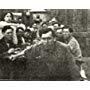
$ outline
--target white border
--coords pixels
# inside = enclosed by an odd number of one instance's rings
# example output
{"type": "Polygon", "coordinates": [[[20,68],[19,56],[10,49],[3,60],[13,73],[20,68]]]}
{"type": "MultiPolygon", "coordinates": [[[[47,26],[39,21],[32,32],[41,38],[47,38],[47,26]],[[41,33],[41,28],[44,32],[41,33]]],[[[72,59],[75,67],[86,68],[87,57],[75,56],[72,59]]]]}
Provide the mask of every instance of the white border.
{"type": "Polygon", "coordinates": [[[70,81],[65,82],[67,81],[7,81],[5,82],[1,81],[0,84],[0,89],[3,90],[90,90],[89,82],[80,81],[82,82],[78,81],[79,82],[72,81],[74,82],[70,81]]]}
{"type": "Polygon", "coordinates": [[[1,0],[0,3],[0,10],[1,8],[4,9],[26,9],[37,8],[41,9],[39,8],[48,9],[46,8],[51,9],[89,9],[90,7],[90,2],[89,4],[90,0],[1,0]]]}
{"type": "MultiPolygon", "coordinates": [[[[36,8],[41,9],[39,8],[46,9],[90,9],[90,0],[1,0],[0,3],[0,9],[31,9],[36,8]]],[[[67,81],[69,82],[57,81],[59,82],[55,81],[51,81],[53,82],[47,81],[49,82],[45,81],[46,82],[41,81],[37,82],[39,81],[35,82],[31,81],[0,81],[0,89],[3,90],[61,90],[59,89],[64,90],[90,90],[89,82],[79,82],[73,81],[75,82],[71,82],[67,81]]]]}

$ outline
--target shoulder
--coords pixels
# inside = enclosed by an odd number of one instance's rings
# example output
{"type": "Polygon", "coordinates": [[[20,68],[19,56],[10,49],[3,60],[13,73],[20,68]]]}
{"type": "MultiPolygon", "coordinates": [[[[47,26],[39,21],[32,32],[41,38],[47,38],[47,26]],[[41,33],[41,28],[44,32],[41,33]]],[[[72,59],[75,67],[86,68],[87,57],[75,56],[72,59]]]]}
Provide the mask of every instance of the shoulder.
{"type": "Polygon", "coordinates": [[[78,43],[78,42],[75,37],[72,37],[70,40],[70,42],[73,42],[78,43]]]}
{"type": "Polygon", "coordinates": [[[73,47],[80,48],[80,45],[78,41],[73,37],[71,41],[70,40],[69,45],[73,47]]]}
{"type": "Polygon", "coordinates": [[[70,51],[69,46],[67,44],[57,41],[56,42],[56,47],[59,52],[60,50],[60,54],[61,52],[64,53],[69,53],[70,51]]]}
{"type": "Polygon", "coordinates": [[[0,38],[0,44],[3,44],[1,43],[5,42],[4,36],[1,40],[0,38]]]}
{"type": "Polygon", "coordinates": [[[79,45],[78,41],[73,37],[72,37],[69,42],[68,45],[74,46],[79,45]]]}

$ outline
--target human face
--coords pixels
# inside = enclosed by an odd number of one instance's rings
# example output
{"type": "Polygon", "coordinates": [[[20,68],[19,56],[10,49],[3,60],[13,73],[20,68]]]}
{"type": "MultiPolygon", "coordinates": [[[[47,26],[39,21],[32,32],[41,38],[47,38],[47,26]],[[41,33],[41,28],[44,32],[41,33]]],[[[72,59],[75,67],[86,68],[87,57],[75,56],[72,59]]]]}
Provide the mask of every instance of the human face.
{"type": "Polygon", "coordinates": [[[44,45],[48,45],[52,44],[52,42],[54,39],[52,35],[52,32],[50,30],[48,33],[44,34],[43,33],[41,38],[44,45]]]}
{"type": "Polygon", "coordinates": [[[34,23],[33,26],[34,29],[37,29],[37,24],[34,23]]]}
{"type": "Polygon", "coordinates": [[[24,32],[24,31],[21,30],[23,29],[19,29],[18,33],[16,34],[19,36],[23,36],[24,32]]]}
{"type": "Polygon", "coordinates": [[[42,28],[43,26],[43,29],[46,29],[48,26],[45,24],[43,24],[42,28]]]}
{"type": "Polygon", "coordinates": [[[4,37],[8,40],[11,40],[13,35],[11,34],[13,34],[12,29],[6,29],[8,30],[4,33],[4,37]]]}
{"type": "Polygon", "coordinates": [[[70,34],[69,29],[64,29],[63,31],[63,35],[64,39],[68,39],[70,36],[70,34]]]}
{"type": "Polygon", "coordinates": [[[57,30],[59,26],[57,25],[59,24],[54,24],[54,30],[57,30]]]}
{"type": "Polygon", "coordinates": [[[61,23],[60,28],[63,28],[65,26],[62,24],[61,23]]]}
{"type": "Polygon", "coordinates": [[[62,34],[62,29],[58,29],[56,32],[56,33],[61,34],[62,34]]]}
{"type": "Polygon", "coordinates": [[[7,13],[4,18],[5,21],[7,22],[11,22],[12,18],[11,14],[9,13],[7,13]]]}
{"type": "Polygon", "coordinates": [[[24,35],[27,39],[30,35],[29,32],[25,32],[24,35]]]}

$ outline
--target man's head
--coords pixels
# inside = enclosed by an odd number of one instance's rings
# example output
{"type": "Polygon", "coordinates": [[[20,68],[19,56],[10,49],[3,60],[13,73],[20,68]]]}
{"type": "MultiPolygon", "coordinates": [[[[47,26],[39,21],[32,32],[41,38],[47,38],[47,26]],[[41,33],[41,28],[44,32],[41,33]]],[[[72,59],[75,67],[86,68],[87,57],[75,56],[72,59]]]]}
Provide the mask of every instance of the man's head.
{"type": "Polygon", "coordinates": [[[52,25],[54,26],[54,30],[57,30],[59,28],[59,24],[60,23],[56,22],[52,25]]]}
{"type": "Polygon", "coordinates": [[[6,13],[4,17],[4,21],[9,22],[11,22],[13,19],[13,14],[11,13],[6,13]]]}
{"type": "Polygon", "coordinates": [[[32,28],[37,29],[37,24],[35,22],[32,26],[32,28]]]}
{"type": "Polygon", "coordinates": [[[29,38],[31,36],[31,32],[30,29],[26,29],[24,33],[24,37],[27,38],[29,38]]]}
{"type": "Polygon", "coordinates": [[[62,24],[61,23],[60,28],[64,28],[65,26],[66,25],[62,24]]]}
{"type": "Polygon", "coordinates": [[[64,27],[63,28],[63,35],[64,39],[67,39],[71,37],[73,30],[73,29],[67,26],[66,26],[64,27]]]}
{"type": "Polygon", "coordinates": [[[24,34],[24,29],[22,27],[18,27],[16,31],[17,35],[19,36],[23,36],[24,34]]]}
{"type": "Polygon", "coordinates": [[[4,36],[7,40],[11,40],[13,35],[12,36],[13,32],[13,28],[10,26],[4,26],[2,30],[2,32],[4,36]]]}
{"type": "Polygon", "coordinates": [[[47,22],[43,22],[42,24],[42,28],[45,29],[48,27],[48,23],[47,22]]]}
{"type": "Polygon", "coordinates": [[[49,28],[45,29],[44,29],[39,32],[39,34],[43,43],[44,43],[45,46],[46,44],[49,45],[55,40],[55,34],[53,30],[49,28]]]}

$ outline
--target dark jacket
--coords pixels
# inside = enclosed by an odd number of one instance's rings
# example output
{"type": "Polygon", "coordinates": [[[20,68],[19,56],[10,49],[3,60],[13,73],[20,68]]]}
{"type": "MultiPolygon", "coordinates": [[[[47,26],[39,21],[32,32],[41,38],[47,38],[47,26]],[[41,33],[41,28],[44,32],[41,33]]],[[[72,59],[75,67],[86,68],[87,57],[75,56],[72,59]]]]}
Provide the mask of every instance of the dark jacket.
{"type": "Polygon", "coordinates": [[[12,62],[13,61],[9,60],[8,55],[9,57],[8,51],[9,49],[15,47],[13,43],[11,41],[9,46],[8,46],[5,40],[5,38],[2,38],[0,41],[0,79],[10,79],[12,77],[10,75],[12,67],[12,62]]]}
{"type": "Polygon", "coordinates": [[[2,58],[8,55],[7,51],[11,48],[14,48],[16,46],[11,42],[9,42],[9,47],[7,44],[5,40],[5,38],[2,38],[0,41],[0,58],[2,58]]]}
{"type": "Polygon", "coordinates": [[[72,57],[72,56],[67,48],[62,45],[57,41],[55,41],[52,45],[48,46],[45,46],[42,44],[34,46],[30,49],[25,52],[25,55],[28,60],[27,69],[28,67],[27,71],[28,69],[27,73],[28,71],[27,75],[29,76],[27,76],[29,80],[55,80],[66,81],[70,81],[79,80],[80,76],[78,68],[75,63],[72,57]]]}

